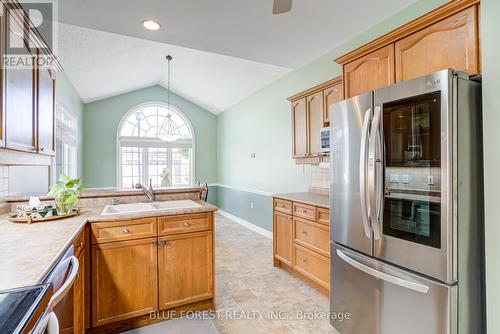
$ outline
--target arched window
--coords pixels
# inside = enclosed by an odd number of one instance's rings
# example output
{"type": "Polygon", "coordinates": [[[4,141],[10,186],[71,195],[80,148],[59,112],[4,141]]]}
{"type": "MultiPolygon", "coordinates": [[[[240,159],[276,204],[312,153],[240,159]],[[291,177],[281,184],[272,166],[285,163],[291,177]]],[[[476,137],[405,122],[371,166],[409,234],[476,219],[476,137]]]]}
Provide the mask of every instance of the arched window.
{"type": "Polygon", "coordinates": [[[183,186],[192,184],[194,179],[194,136],[191,124],[185,116],[178,110],[159,103],[152,103],[139,106],[133,109],[123,117],[118,128],[118,186],[124,188],[133,188],[136,183],[141,183],[146,186],[151,178],[153,187],[183,186]],[[166,133],[171,133],[173,128],[176,136],[166,136],[166,133]]]}

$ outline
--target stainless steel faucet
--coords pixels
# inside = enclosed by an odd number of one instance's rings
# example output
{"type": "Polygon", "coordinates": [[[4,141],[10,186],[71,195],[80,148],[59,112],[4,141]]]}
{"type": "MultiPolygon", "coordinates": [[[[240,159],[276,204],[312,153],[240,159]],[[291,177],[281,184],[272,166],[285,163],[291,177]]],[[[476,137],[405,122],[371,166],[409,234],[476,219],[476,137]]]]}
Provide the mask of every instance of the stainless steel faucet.
{"type": "Polygon", "coordinates": [[[135,184],[135,188],[143,190],[147,197],[149,202],[155,201],[155,196],[154,191],[152,185],[152,179],[150,179],[149,182],[149,188],[146,188],[140,183],[135,184]]]}

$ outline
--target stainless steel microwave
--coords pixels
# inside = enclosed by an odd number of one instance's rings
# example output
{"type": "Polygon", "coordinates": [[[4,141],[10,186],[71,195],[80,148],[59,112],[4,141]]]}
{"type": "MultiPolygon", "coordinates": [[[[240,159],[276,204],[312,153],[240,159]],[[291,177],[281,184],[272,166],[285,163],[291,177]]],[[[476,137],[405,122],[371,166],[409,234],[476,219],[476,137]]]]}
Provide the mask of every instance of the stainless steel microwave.
{"type": "Polygon", "coordinates": [[[328,127],[324,128],[321,128],[320,133],[321,152],[324,153],[329,153],[330,151],[330,128],[328,127]]]}

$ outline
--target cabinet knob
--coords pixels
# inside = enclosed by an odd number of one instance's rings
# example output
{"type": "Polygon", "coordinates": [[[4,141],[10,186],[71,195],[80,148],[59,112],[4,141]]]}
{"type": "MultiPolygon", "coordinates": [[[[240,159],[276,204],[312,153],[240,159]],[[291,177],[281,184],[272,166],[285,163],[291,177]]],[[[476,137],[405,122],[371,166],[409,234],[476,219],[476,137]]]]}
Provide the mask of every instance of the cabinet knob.
{"type": "Polygon", "coordinates": [[[161,245],[165,246],[167,243],[167,241],[165,240],[160,240],[161,245]]]}
{"type": "Polygon", "coordinates": [[[307,231],[302,231],[302,234],[307,235],[308,234],[307,231]]]}
{"type": "Polygon", "coordinates": [[[188,222],[185,222],[184,225],[185,227],[189,227],[192,225],[188,222]]]}
{"type": "Polygon", "coordinates": [[[152,243],[152,245],[157,245],[157,240],[153,240],[152,243]]]}
{"type": "Polygon", "coordinates": [[[129,233],[129,229],[128,228],[124,228],[123,231],[124,234],[128,234],[129,233]]]}

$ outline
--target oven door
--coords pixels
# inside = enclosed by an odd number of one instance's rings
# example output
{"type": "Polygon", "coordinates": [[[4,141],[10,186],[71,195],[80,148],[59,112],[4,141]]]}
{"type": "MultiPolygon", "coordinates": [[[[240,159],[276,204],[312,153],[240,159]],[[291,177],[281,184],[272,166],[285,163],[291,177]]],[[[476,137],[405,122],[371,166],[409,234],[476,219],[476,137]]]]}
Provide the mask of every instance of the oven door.
{"type": "Polygon", "coordinates": [[[452,120],[449,103],[455,78],[451,70],[445,70],[434,74],[408,81],[376,91],[374,95],[374,114],[370,141],[369,158],[369,184],[371,216],[375,233],[374,256],[381,259],[448,283],[456,280],[452,258],[452,239],[453,235],[451,207],[451,184],[452,176],[451,161],[452,153],[451,136],[452,120]]]}

